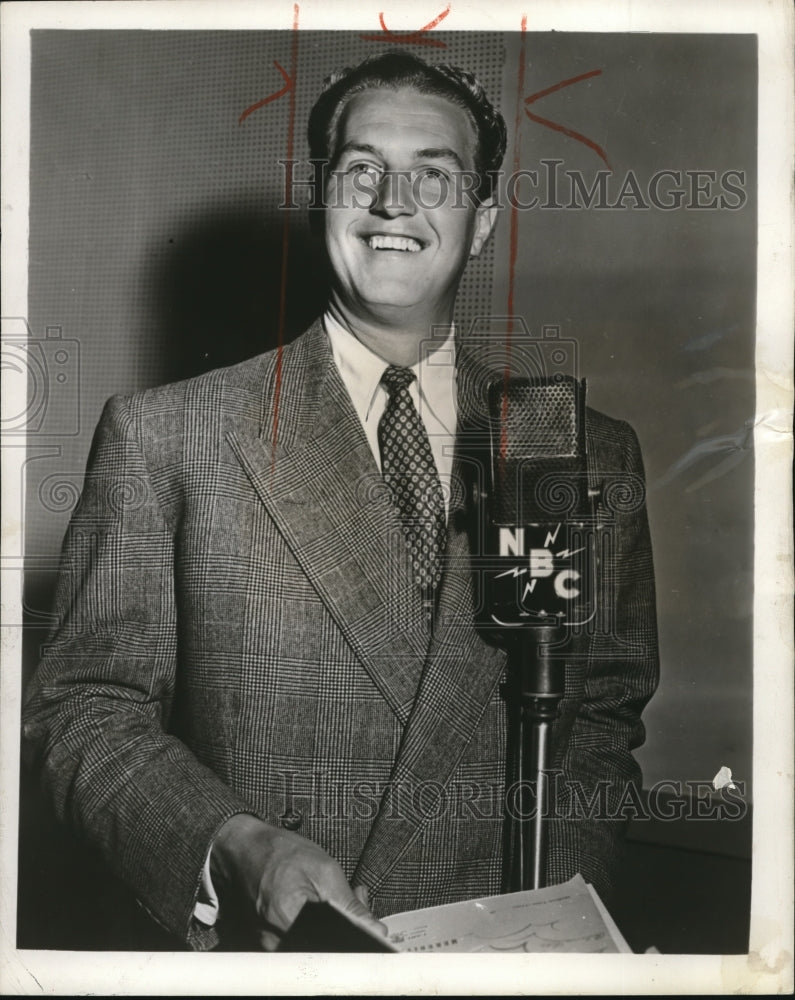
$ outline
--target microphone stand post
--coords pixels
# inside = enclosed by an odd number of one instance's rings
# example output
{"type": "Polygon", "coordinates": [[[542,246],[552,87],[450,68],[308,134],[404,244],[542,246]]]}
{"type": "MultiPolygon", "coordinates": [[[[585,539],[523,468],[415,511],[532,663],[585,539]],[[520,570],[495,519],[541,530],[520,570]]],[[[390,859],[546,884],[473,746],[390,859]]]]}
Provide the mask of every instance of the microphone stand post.
{"type": "Polygon", "coordinates": [[[484,556],[483,626],[508,652],[508,671],[504,690],[508,719],[508,758],[506,770],[505,883],[509,891],[535,889],[544,886],[546,820],[550,814],[550,731],[564,694],[565,660],[560,646],[566,646],[567,628],[587,622],[592,595],[589,526],[594,507],[589,490],[585,425],[585,381],[560,372],[538,377],[514,376],[507,369],[489,381],[485,398],[488,421],[483,453],[475,456],[473,465],[485,473],[475,495],[482,511],[478,552],[484,556]]]}
{"type": "Polygon", "coordinates": [[[546,851],[546,819],[549,814],[550,793],[547,775],[550,765],[550,729],[557,715],[565,687],[565,661],[550,655],[550,647],[560,635],[557,624],[519,629],[509,655],[509,680],[507,694],[511,708],[512,723],[511,751],[518,794],[516,814],[511,817],[509,891],[543,888],[546,851]]]}

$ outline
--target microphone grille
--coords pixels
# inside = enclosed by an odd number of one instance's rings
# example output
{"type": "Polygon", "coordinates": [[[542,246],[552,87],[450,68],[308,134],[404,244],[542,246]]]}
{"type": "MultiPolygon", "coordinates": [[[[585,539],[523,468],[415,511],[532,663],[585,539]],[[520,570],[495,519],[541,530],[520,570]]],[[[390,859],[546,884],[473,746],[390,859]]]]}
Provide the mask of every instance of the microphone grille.
{"type": "Polygon", "coordinates": [[[494,380],[489,387],[489,411],[491,419],[491,432],[496,453],[504,460],[525,459],[529,456],[537,459],[552,458],[572,458],[584,455],[584,386],[571,376],[559,375],[542,379],[514,378],[494,380]]]}
{"type": "Polygon", "coordinates": [[[575,514],[586,509],[587,488],[585,430],[585,383],[565,374],[547,378],[511,378],[494,380],[489,387],[491,478],[491,516],[495,522],[503,524],[536,523],[575,514]]]}

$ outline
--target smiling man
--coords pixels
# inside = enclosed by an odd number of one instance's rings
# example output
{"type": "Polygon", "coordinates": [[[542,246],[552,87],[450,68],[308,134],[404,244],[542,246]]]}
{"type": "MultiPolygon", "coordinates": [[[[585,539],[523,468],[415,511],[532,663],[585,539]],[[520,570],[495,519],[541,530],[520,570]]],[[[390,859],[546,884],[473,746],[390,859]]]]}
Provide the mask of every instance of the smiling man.
{"type": "Polygon", "coordinates": [[[333,171],[327,193],[326,242],[333,275],[330,315],[379,356],[401,366],[418,362],[418,346],[437,327],[451,324],[458,286],[469,257],[478,255],[493,227],[497,211],[488,200],[478,203],[461,197],[460,174],[474,172],[478,140],[469,111],[434,93],[424,94],[407,88],[366,90],[350,98],[335,120],[336,140],[330,152],[333,171]]]}
{"type": "MultiPolygon", "coordinates": [[[[333,77],[312,111],[308,130],[313,158],[329,162],[322,217],[333,282],[325,316],[285,349],[182,383],[110,401],[96,434],[82,500],[68,532],[57,598],[58,624],[29,692],[24,729],[59,814],[97,848],[159,924],[190,945],[275,948],[306,900],[329,900],[378,929],[377,915],[500,892],[503,882],[507,721],[500,691],[506,657],[475,630],[466,497],[456,450],[459,426],[473,398],[453,326],[456,292],[468,259],[480,252],[496,223],[492,188],[505,148],[505,124],[470,73],[391,52],[333,77]]],[[[605,565],[615,596],[609,633],[587,638],[581,664],[571,674],[553,742],[553,763],[575,792],[574,809],[551,825],[546,879],[559,882],[579,871],[605,893],[614,871],[622,819],[610,811],[640,776],[630,751],[644,738],[639,715],[657,680],[653,582],[645,514],[635,509],[616,518],[614,561],[605,565]]],[[[591,414],[588,450],[603,471],[642,475],[637,443],[627,426],[591,414]]]]}

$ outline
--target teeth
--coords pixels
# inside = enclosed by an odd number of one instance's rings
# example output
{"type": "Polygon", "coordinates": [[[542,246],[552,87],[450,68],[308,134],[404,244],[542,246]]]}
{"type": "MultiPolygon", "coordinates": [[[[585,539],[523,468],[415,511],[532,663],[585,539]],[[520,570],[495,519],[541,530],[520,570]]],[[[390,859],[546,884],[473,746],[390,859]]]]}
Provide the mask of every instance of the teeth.
{"type": "Polygon", "coordinates": [[[367,241],[369,247],[374,250],[390,250],[407,251],[413,253],[419,252],[422,246],[415,240],[411,238],[397,236],[377,235],[372,235],[367,241]]]}

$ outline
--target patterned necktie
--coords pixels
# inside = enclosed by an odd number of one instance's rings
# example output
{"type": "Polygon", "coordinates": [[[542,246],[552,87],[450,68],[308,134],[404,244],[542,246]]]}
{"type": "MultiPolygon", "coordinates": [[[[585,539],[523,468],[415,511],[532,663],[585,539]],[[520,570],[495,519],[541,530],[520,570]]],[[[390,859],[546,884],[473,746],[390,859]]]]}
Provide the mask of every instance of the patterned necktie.
{"type": "Polygon", "coordinates": [[[416,580],[427,598],[439,584],[442,571],[442,559],[446,532],[444,499],[427,432],[410,396],[409,387],[416,377],[410,369],[389,366],[380,380],[390,395],[378,428],[383,477],[399,510],[416,580]]]}

